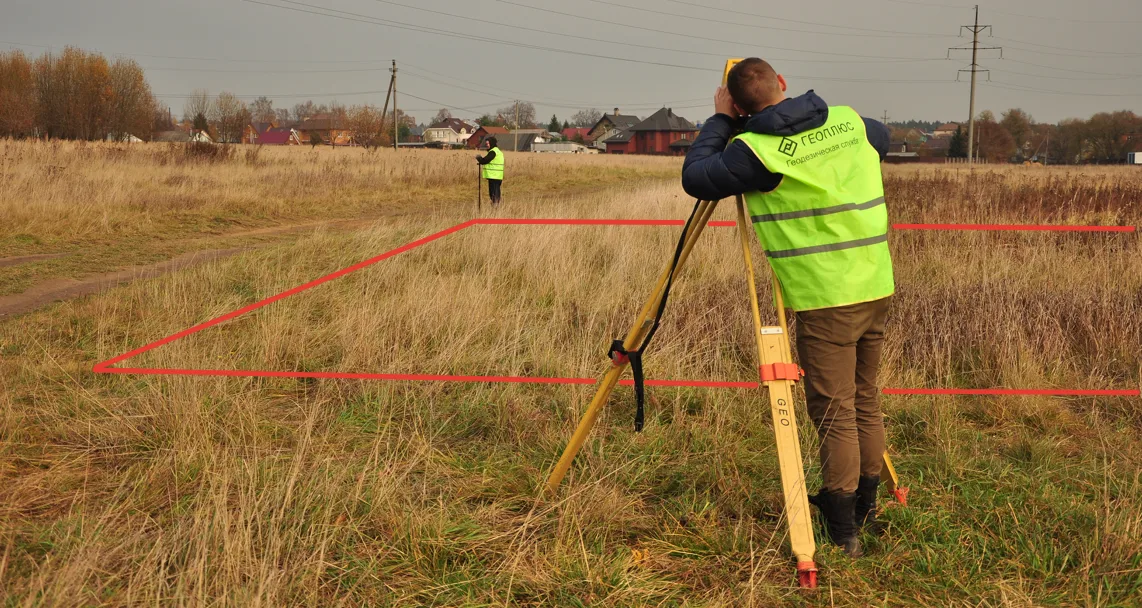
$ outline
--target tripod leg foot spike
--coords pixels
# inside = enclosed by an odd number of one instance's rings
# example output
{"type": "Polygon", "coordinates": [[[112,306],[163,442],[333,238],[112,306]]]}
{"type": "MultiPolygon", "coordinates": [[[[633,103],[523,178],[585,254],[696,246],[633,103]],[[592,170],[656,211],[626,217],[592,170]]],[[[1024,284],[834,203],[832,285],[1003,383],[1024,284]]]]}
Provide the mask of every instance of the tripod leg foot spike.
{"type": "Polygon", "coordinates": [[[817,588],[817,568],[814,561],[808,561],[797,563],[798,579],[800,588],[817,588]]]}
{"type": "Polygon", "coordinates": [[[896,487],[893,492],[897,502],[902,506],[907,506],[907,501],[909,489],[906,487],[896,487]]]}

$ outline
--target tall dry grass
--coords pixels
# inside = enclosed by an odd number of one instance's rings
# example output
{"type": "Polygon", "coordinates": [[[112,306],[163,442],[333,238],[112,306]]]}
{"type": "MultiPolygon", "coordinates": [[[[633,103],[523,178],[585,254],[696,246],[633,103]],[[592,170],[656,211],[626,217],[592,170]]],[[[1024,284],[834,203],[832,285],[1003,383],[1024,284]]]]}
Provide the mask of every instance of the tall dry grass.
{"type": "MultiPolygon", "coordinates": [[[[316,232],[290,247],[266,249],[0,324],[2,479],[0,483],[0,581],[10,604],[774,606],[778,605],[1132,605],[1142,591],[1142,450],[1139,400],[1111,398],[885,398],[891,444],[914,501],[885,515],[893,527],[864,560],[849,561],[827,546],[818,554],[824,588],[815,595],[793,590],[767,409],[760,391],[652,388],[647,431],[633,434],[631,390],[619,389],[556,501],[537,501],[538,489],[591,395],[591,387],[251,379],[93,376],[90,364],[454,224],[452,212],[430,212],[354,233],[316,232]]],[[[622,333],[672,248],[677,229],[480,226],[459,233],[141,356],[130,364],[198,368],[596,376],[609,339],[622,333]]],[[[897,233],[891,237],[899,285],[884,365],[885,385],[1136,388],[1142,338],[1142,258],[1137,235],[897,233]]],[[[889,171],[887,187],[893,221],[1138,222],[1139,176],[1129,173],[916,171],[889,171]]],[[[752,379],[753,345],[739,250],[730,229],[709,229],[679,282],[647,363],[651,377],[752,379]]],[[[634,185],[578,196],[540,195],[508,201],[504,215],[576,217],[683,217],[691,205],[674,185],[634,185]]],[[[811,486],[817,479],[813,433],[802,424],[811,486]]],[[[553,171],[579,167],[571,159],[550,161],[553,171]]]]}

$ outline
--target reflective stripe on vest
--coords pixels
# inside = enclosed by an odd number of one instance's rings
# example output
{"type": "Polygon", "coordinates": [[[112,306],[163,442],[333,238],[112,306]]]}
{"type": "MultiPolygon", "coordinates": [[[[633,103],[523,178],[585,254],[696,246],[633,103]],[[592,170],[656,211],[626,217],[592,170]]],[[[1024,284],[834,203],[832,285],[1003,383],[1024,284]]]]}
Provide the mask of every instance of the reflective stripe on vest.
{"type": "Polygon", "coordinates": [[[502,180],[504,175],[504,155],[500,149],[498,147],[490,149],[490,152],[495,152],[495,157],[489,163],[482,166],[482,177],[485,179],[502,180]]]}
{"type": "Polygon", "coordinates": [[[734,139],[746,142],[769,171],[783,176],[775,191],[744,194],[754,226],[782,288],[786,304],[797,311],[841,306],[885,298],[894,292],[892,265],[887,242],[888,222],[878,153],[867,141],[863,120],[851,107],[830,107],[828,119],[823,126],[787,137],[745,132],[734,139]]]}

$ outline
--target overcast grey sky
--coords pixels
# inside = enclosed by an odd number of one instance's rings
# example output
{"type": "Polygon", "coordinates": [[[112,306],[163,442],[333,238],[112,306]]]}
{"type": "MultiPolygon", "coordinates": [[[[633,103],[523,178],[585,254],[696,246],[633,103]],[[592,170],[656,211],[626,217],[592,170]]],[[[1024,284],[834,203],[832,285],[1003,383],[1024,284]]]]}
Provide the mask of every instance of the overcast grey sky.
{"type": "MultiPolygon", "coordinates": [[[[947,46],[970,46],[970,35],[959,39],[959,25],[972,22],[972,6],[951,0],[827,0],[771,2],[714,0],[4,0],[0,15],[0,49],[21,48],[31,54],[68,45],[132,57],[145,67],[154,92],[179,115],[185,94],[199,88],[248,96],[269,95],[280,108],[305,100],[383,104],[391,59],[398,60],[399,105],[424,122],[441,106],[449,106],[458,117],[474,117],[520,98],[534,102],[544,122],[555,112],[562,120],[584,106],[646,116],[664,104],[691,120],[704,120],[712,111],[712,95],[726,57],[756,55],[767,59],[786,76],[793,94],[813,88],[831,104],[845,104],[878,119],[886,110],[891,119],[960,120],[966,118],[969,92],[966,73],[956,82],[957,71],[970,64],[970,52],[954,52],[947,61],[947,46]]],[[[1101,110],[1130,109],[1142,112],[1142,3],[1137,0],[995,0],[981,5],[981,23],[994,25],[994,37],[984,37],[985,46],[1004,46],[1002,60],[997,51],[981,51],[981,65],[991,69],[991,84],[982,75],[976,110],[1021,106],[1042,122],[1086,116],[1101,110]]]]}

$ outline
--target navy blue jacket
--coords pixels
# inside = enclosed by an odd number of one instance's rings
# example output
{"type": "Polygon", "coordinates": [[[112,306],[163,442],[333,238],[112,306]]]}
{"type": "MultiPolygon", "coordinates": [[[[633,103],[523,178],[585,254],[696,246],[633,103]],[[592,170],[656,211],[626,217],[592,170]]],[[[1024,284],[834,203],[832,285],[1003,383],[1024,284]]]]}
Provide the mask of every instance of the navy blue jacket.
{"type": "MultiPolygon", "coordinates": [[[[769,171],[747,144],[739,140],[726,147],[731,137],[740,131],[782,136],[790,136],[825,125],[828,117],[828,104],[811,90],[802,96],[786,99],[751,116],[743,123],[723,114],[714,115],[706,122],[685,158],[682,178],[683,188],[689,195],[701,200],[716,200],[753,191],[770,192],[780,184],[782,175],[769,171]]],[[[880,122],[862,117],[866,127],[866,137],[883,161],[889,149],[890,135],[888,128],[880,122]]]]}

